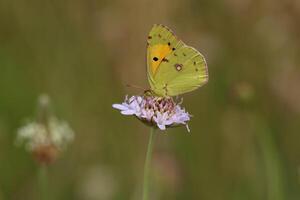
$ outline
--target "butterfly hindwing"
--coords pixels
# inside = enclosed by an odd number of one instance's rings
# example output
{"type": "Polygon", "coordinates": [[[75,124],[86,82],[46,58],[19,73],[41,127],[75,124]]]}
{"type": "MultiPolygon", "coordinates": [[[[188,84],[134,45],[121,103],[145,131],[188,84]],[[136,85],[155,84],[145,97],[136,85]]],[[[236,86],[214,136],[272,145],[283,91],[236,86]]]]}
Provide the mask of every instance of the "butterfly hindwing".
{"type": "Polygon", "coordinates": [[[208,78],[207,67],[204,57],[195,49],[186,45],[180,40],[166,27],[162,25],[154,25],[149,34],[147,44],[148,42],[147,55],[147,68],[148,78],[152,91],[159,96],[173,96],[185,93],[196,89],[207,82],[208,78]]]}
{"type": "Polygon", "coordinates": [[[191,47],[184,45],[165,58],[166,61],[161,63],[154,79],[155,83],[155,92],[163,96],[174,96],[188,92],[196,89],[204,84],[208,81],[208,75],[206,63],[204,57],[195,49],[191,47]]]}

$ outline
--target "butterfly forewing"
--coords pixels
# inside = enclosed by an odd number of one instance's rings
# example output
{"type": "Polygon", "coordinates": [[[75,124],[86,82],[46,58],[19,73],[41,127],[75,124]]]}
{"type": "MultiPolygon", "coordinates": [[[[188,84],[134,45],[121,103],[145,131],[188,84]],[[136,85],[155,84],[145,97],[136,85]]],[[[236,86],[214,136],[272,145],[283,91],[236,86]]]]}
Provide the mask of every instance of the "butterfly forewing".
{"type": "Polygon", "coordinates": [[[153,82],[153,76],[155,75],[158,68],[164,57],[165,57],[173,51],[178,47],[183,45],[183,43],[165,26],[159,24],[155,24],[152,28],[148,36],[147,43],[147,66],[148,76],[150,83],[153,82]]]}

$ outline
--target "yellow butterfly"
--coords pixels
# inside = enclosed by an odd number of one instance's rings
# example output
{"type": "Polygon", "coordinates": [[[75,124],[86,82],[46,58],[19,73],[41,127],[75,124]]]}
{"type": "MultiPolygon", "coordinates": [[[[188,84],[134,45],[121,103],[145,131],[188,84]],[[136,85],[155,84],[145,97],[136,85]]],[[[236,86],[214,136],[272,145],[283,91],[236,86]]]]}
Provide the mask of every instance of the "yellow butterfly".
{"type": "Polygon", "coordinates": [[[170,29],[163,25],[155,24],[150,31],[147,42],[147,73],[152,92],[156,95],[165,97],[168,96],[174,96],[193,91],[208,82],[208,71],[205,59],[196,49],[186,45],[174,35],[170,29]]]}

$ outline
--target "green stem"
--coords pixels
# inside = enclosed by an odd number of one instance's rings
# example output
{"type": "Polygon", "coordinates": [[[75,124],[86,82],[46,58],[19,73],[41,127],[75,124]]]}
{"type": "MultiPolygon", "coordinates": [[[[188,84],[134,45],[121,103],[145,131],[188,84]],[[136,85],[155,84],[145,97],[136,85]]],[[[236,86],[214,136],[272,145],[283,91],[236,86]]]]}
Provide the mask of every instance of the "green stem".
{"type": "Polygon", "coordinates": [[[39,170],[38,179],[39,197],[40,197],[39,199],[43,200],[47,200],[48,198],[48,183],[47,166],[42,164],[41,163],[39,170]]]}
{"type": "Polygon", "coordinates": [[[143,192],[143,196],[142,200],[149,200],[149,190],[150,172],[150,167],[152,155],[153,147],[154,138],[155,134],[154,128],[151,128],[150,133],[146,156],[144,168],[144,177],[143,192]]]}

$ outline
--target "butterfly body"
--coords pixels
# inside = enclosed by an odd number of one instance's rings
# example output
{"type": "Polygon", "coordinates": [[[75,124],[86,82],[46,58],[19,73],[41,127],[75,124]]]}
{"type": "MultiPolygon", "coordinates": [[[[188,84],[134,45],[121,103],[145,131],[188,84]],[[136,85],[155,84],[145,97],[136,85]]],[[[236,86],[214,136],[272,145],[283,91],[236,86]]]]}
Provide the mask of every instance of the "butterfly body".
{"type": "Polygon", "coordinates": [[[155,95],[164,97],[169,96],[174,96],[186,93],[194,90],[205,84],[208,80],[208,72],[206,63],[204,57],[194,48],[186,45],[173,34],[172,31],[165,26],[161,25],[154,25],[149,34],[147,44],[148,44],[147,51],[147,70],[148,78],[151,88],[151,90],[155,95]]]}

